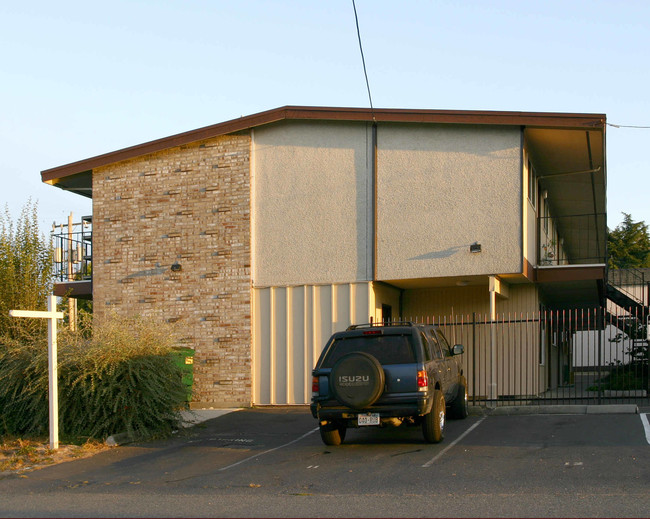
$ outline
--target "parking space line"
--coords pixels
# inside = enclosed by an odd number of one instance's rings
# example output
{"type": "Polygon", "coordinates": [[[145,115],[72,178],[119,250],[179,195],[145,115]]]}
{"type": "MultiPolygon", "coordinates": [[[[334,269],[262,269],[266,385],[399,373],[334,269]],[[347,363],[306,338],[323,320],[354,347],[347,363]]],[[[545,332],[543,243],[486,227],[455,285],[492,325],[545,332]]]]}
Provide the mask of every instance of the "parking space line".
{"type": "Polygon", "coordinates": [[[422,468],[427,468],[437,461],[440,458],[450,449],[454,446],[459,442],[473,430],[485,420],[486,416],[483,416],[480,420],[475,423],[455,440],[446,447],[432,459],[426,463],[422,465],[422,468]]]}
{"type": "Polygon", "coordinates": [[[244,463],[248,461],[265,455],[293,444],[301,440],[319,430],[319,426],[313,430],[309,431],[298,438],[287,443],[271,449],[262,452],[249,457],[227,466],[219,469],[219,471],[224,471],[244,463]]]}
{"type": "Polygon", "coordinates": [[[648,420],[648,414],[646,413],[642,413],[644,414],[640,414],[641,420],[644,427],[646,439],[649,445],[650,443],[650,424],[648,420]]]}

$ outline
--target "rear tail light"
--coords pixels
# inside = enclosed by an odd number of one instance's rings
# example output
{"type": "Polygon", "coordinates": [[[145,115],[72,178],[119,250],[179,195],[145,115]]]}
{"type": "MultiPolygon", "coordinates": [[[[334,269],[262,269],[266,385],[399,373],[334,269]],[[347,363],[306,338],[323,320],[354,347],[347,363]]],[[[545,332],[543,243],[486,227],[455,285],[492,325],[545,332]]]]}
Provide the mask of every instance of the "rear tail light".
{"type": "Polygon", "coordinates": [[[318,377],[314,376],[312,379],[312,393],[314,394],[318,394],[319,392],[319,381],[318,377]]]}
{"type": "Polygon", "coordinates": [[[428,387],[428,376],[426,371],[422,370],[417,372],[417,381],[418,389],[419,391],[423,391],[427,389],[428,387]]]}

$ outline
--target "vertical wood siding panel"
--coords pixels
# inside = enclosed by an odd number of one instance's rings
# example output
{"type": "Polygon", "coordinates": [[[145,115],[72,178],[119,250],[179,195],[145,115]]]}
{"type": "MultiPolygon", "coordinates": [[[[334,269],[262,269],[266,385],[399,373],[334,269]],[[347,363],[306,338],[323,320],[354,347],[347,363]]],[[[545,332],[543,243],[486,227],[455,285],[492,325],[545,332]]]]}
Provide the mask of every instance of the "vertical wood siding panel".
{"type": "Polygon", "coordinates": [[[287,291],[286,287],[280,287],[275,289],[275,303],[274,307],[275,321],[274,350],[274,395],[273,404],[282,404],[287,403],[287,380],[288,376],[287,369],[288,342],[287,329],[287,291]]]}
{"type": "Polygon", "coordinates": [[[290,399],[290,403],[305,403],[309,401],[304,396],[309,393],[307,387],[311,385],[310,369],[306,365],[307,347],[305,340],[305,318],[304,287],[294,287],[292,290],[292,332],[293,342],[292,355],[289,362],[292,366],[292,374],[291,379],[294,385],[289,393],[290,399]]]}
{"type": "Polygon", "coordinates": [[[256,321],[255,326],[255,352],[254,359],[255,365],[254,370],[255,374],[254,381],[255,386],[254,395],[254,402],[258,404],[271,404],[271,398],[270,390],[271,360],[271,288],[255,289],[256,308],[255,317],[256,321]]]}

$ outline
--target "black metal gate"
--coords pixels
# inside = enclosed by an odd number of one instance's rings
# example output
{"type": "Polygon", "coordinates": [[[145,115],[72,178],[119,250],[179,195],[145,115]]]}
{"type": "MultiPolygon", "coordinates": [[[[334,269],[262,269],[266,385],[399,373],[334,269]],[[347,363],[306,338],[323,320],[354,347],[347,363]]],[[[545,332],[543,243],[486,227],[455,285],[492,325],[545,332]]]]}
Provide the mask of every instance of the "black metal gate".
{"type": "Polygon", "coordinates": [[[634,309],[623,310],[617,307],[553,311],[547,310],[529,314],[498,315],[495,321],[484,315],[459,316],[434,320],[442,328],[450,341],[465,345],[464,368],[469,387],[470,400],[477,404],[502,405],[580,404],[635,403],[639,405],[650,404],[648,316],[645,311],[638,312],[634,309]]]}

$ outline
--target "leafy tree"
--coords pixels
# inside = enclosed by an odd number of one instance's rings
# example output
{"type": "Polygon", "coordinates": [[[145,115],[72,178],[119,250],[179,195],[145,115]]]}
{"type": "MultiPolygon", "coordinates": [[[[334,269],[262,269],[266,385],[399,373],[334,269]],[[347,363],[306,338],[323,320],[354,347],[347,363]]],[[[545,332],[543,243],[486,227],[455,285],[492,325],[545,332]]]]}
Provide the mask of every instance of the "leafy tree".
{"type": "Polygon", "coordinates": [[[36,205],[30,199],[23,208],[18,222],[13,222],[7,206],[0,216],[0,338],[17,340],[34,339],[44,336],[46,332],[46,323],[40,319],[17,319],[9,316],[9,309],[46,310],[46,299],[52,288],[52,251],[48,240],[39,231],[36,205]]]}
{"type": "Polygon", "coordinates": [[[612,231],[608,231],[608,244],[609,256],[608,260],[609,268],[619,269],[628,268],[639,268],[650,267],[650,235],[648,231],[648,226],[642,221],[638,222],[634,222],[630,214],[622,213],[624,217],[623,222],[612,231]]]}

